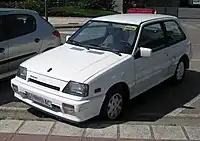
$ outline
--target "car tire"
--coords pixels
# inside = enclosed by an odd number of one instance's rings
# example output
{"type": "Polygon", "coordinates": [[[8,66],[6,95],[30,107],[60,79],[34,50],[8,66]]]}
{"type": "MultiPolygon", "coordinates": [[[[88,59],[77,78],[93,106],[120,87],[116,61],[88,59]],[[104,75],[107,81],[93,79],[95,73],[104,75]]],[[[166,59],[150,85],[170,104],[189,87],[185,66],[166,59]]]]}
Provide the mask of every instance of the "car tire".
{"type": "Polygon", "coordinates": [[[186,69],[186,65],[184,60],[182,58],[177,65],[175,72],[172,78],[173,82],[176,84],[180,84],[183,80],[185,76],[186,69]]]}
{"type": "Polygon", "coordinates": [[[101,109],[100,116],[104,119],[114,121],[119,120],[122,116],[124,112],[125,106],[125,98],[123,94],[121,93],[123,93],[122,89],[116,88],[115,88],[111,90],[107,93],[105,98],[101,109]]]}

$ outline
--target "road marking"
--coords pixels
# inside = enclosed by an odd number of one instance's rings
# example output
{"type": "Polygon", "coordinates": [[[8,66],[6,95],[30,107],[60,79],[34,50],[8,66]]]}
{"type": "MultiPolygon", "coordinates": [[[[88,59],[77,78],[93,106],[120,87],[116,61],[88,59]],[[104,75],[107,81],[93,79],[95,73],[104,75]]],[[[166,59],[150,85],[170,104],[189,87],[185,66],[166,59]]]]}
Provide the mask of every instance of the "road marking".
{"type": "MultiPolygon", "coordinates": [[[[184,110],[186,109],[184,108],[177,108],[177,109],[166,115],[169,116],[174,116],[185,115],[185,114],[179,114],[184,110]]],[[[184,106],[189,107],[197,101],[200,100],[200,94],[193,99],[184,105],[184,106]]],[[[198,118],[200,116],[198,113],[198,118]]],[[[189,114],[186,114],[186,116],[187,115],[189,114]]]]}
{"type": "Polygon", "coordinates": [[[200,59],[191,59],[192,62],[200,62],[200,59]]]}
{"type": "Polygon", "coordinates": [[[182,25],[186,28],[195,29],[197,29],[200,28],[194,25],[186,24],[182,23],[182,25]]]}
{"type": "Polygon", "coordinates": [[[200,46],[200,44],[192,44],[192,46],[200,46]]]}
{"type": "Polygon", "coordinates": [[[174,115],[166,116],[167,117],[175,117],[178,118],[176,117],[181,118],[200,118],[200,114],[178,114],[180,115],[172,116],[174,115]]]}
{"type": "Polygon", "coordinates": [[[65,32],[59,32],[62,34],[68,35],[72,35],[75,31],[69,31],[65,32]]]}

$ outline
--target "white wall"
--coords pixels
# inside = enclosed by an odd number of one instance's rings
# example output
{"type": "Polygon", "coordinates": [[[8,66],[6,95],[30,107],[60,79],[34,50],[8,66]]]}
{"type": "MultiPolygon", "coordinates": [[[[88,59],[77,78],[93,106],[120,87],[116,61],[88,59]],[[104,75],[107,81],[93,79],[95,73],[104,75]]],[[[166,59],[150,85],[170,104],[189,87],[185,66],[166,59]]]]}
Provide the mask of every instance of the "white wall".
{"type": "Polygon", "coordinates": [[[114,10],[118,12],[123,13],[123,0],[115,0],[115,2],[116,6],[117,6],[114,10]]]}

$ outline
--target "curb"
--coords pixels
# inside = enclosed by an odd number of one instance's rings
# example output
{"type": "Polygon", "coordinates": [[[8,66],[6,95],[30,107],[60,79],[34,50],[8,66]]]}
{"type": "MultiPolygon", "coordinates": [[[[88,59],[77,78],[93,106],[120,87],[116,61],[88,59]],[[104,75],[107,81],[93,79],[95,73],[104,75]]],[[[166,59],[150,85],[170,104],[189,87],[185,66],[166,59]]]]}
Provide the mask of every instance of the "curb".
{"type": "Polygon", "coordinates": [[[200,17],[187,17],[182,16],[178,17],[178,19],[182,19],[185,20],[183,19],[189,20],[187,19],[196,20],[200,20],[200,17]]]}
{"type": "Polygon", "coordinates": [[[11,107],[0,107],[0,111],[5,112],[9,112],[9,111],[13,112],[18,111],[25,111],[30,108],[25,108],[11,107]]]}
{"type": "Polygon", "coordinates": [[[145,141],[143,140],[150,141],[187,141],[185,140],[195,141],[200,140],[200,135],[199,137],[200,130],[200,126],[193,125],[193,126],[170,125],[156,124],[158,125],[140,124],[128,124],[124,123],[118,124],[104,124],[102,127],[97,124],[93,126],[87,125],[83,125],[85,126],[71,124],[63,122],[51,121],[42,121],[20,120],[5,120],[1,120],[0,129],[1,127],[0,136],[0,140],[4,139],[5,135],[2,139],[2,134],[6,133],[8,134],[12,134],[11,138],[16,138],[13,140],[23,140],[20,136],[27,136],[26,138],[30,140],[43,140],[41,139],[31,139],[31,137],[40,135],[44,137],[45,135],[46,140],[51,141],[47,138],[55,136],[58,139],[53,139],[53,141],[59,140],[75,140],[84,141],[90,141],[94,140],[103,141],[112,141],[116,140],[117,141],[121,140],[126,141],[130,140],[131,141],[145,141]],[[15,137],[18,136],[18,139],[15,137]],[[58,137],[64,138],[62,139],[58,137]]]}
{"type": "MultiPolygon", "coordinates": [[[[60,24],[56,24],[50,23],[56,28],[79,28],[85,23],[74,23],[60,24]]],[[[200,18],[196,18],[186,17],[180,16],[182,17],[178,17],[178,19],[183,20],[200,20],[200,18]]]]}
{"type": "Polygon", "coordinates": [[[51,24],[56,28],[79,28],[84,24],[58,24],[60,25],[56,24],[51,24]]]}
{"type": "MultiPolygon", "coordinates": [[[[27,119],[27,118],[27,115],[33,114],[26,110],[28,110],[32,108],[30,107],[25,108],[19,107],[0,107],[0,112],[3,113],[3,112],[6,113],[2,115],[1,114],[0,119],[4,119],[8,116],[5,115],[13,115],[13,117],[9,117],[10,120],[10,118],[15,119],[13,118],[27,119]],[[21,116],[22,112],[23,114],[21,118],[21,116]],[[18,116],[16,115],[20,115],[20,117],[18,116]]],[[[196,119],[200,118],[200,114],[177,114],[179,115],[168,113],[170,114],[165,115],[160,113],[138,113],[140,114],[135,114],[135,117],[148,118],[162,117],[165,118],[192,118],[196,119]]],[[[40,119],[42,118],[35,116],[37,117],[33,117],[34,121],[36,119],[40,119]]],[[[52,117],[50,114],[49,117],[46,118],[50,118],[52,117]]],[[[119,121],[114,121],[117,122],[121,122],[119,121]]],[[[31,116],[29,119],[31,118],[32,119],[32,118],[31,116]]],[[[123,118],[122,120],[124,120],[123,118]]]]}
{"type": "MultiPolygon", "coordinates": [[[[50,116],[46,117],[45,113],[44,116],[41,117],[40,112],[39,115],[40,116],[38,116],[33,113],[27,110],[31,109],[31,107],[24,108],[8,107],[0,107],[0,120],[23,120],[38,121],[52,121],[56,120],[54,119],[50,116]]],[[[39,112],[41,111],[37,111],[39,112]]]]}

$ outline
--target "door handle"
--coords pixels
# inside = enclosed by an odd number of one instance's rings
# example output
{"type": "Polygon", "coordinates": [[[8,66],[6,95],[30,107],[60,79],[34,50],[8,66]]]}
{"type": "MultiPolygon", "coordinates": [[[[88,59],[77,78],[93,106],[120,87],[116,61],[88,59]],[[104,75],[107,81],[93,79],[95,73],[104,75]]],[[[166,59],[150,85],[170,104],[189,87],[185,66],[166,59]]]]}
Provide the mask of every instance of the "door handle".
{"type": "Polygon", "coordinates": [[[5,48],[0,48],[0,53],[3,53],[5,50],[5,48]]]}
{"type": "Polygon", "coordinates": [[[35,38],[34,42],[35,41],[37,43],[41,40],[39,38],[35,38]]]}

